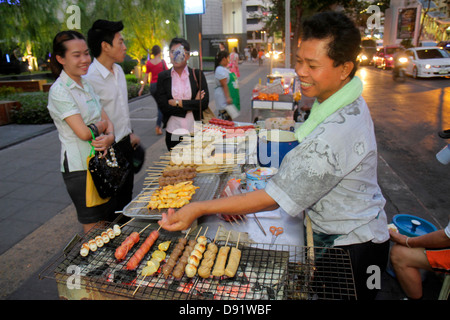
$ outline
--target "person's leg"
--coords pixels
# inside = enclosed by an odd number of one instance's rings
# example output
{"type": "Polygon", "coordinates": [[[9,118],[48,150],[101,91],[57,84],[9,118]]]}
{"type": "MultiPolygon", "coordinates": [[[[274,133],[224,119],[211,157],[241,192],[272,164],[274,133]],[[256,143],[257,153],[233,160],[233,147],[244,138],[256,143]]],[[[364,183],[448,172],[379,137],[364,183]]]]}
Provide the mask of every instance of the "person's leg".
{"type": "Polygon", "coordinates": [[[420,299],[422,296],[422,277],[421,279],[420,269],[431,270],[430,264],[427,259],[423,248],[410,248],[396,244],[391,248],[390,259],[399,282],[407,297],[411,299],[420,299]]]}

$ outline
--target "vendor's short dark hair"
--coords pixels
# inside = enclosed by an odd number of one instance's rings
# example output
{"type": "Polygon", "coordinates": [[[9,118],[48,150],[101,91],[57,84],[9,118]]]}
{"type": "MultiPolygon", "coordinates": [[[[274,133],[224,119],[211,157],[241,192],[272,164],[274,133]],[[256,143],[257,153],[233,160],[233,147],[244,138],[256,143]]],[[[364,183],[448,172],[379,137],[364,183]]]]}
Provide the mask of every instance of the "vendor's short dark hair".
{"type": "Polygon", "coordinates": [[[328,55],[334,62],[334,66],[336,67],[345,63],[346,62],[353,62],[355,66],[350,74],[350,78],[353,78],[357,69],[357,58],[360,52],[361,40],[360,32],[352,20],[343,13],[333,12],[323,12],[317,14],[306,20],[303,24],[302,37],[302,41],[313,39],[325,39],[330,38],[331,40],[329,44],[328,55]]]}
{"type": "Polygon", "coordinates": [[[190,51],[190,46],[188,42],[188,41],[182,38],[173,38],[171,41],[169,47],[169,51],[174,45],[181,44],[183,46],[186,51],[190,51]]]}
{"type": "Polygon", "coordinates": [[[91,28],[88,32],[88,45],[91,53],[95,58],[99,57],[102,51],[101,43],[104,41],[112,45],[115,35],[119,32],[123,30],[124,26],[122,21],[109,21],[100,19],[95,21],[91,28]]]}

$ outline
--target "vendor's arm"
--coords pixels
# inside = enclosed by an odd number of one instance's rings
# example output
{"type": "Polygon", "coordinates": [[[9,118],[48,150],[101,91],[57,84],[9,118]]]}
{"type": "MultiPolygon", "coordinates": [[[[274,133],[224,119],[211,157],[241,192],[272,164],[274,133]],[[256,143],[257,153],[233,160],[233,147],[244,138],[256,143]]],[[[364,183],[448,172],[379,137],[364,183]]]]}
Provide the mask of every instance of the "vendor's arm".
{"type": "Polygon", "coordinates": [[[401,245],[408,246],[412,248],[444,248],[450,246],[450,239],[447,235],[444,230],[439,230],[423,235],[415,237],[408,237],[390,229],[390,236],[391,240],[401,245]]]}
{"type": "Polygon", "coordinates": [[[162,218],[158,223],[165,229],[169,231],[176,231],[188,229],[193,221],[205,215],[210,215],[220,213],[226,215],[240,215],[262,211],[274,210],[274,209],[278,208],[278,204],[263,190],[257,190],[257,191],[245,193],[229,197],[216,199],[207,201],[195,202],[189,204],[177,211],[170,209],[168,213],[163,213],[162,218]]]}

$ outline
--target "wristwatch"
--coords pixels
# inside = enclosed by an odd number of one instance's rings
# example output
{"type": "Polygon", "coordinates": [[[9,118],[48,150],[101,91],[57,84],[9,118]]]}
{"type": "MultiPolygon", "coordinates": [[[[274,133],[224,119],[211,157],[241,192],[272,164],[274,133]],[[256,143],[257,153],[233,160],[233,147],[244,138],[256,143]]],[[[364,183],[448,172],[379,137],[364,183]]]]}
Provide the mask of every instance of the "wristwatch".
{"type": "Polygon", "coordinates": [[[179,104],[179,101],[177,99],[176,101],[176,105],[178,108],[179,104]]]}

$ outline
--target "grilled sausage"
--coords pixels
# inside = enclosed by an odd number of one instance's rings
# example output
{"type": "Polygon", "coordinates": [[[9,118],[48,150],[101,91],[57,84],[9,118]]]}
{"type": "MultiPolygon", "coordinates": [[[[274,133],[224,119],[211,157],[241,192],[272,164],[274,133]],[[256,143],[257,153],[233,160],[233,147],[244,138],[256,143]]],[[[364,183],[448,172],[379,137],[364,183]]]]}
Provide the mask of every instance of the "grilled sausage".
{"type": "Polygon", "coordinates": [[[126,256],[129,251],[135,244],[139,242],[140,237],[138,232],[133,232],[133,233],[129,235],[121,245],[116,250],[115,254],[115,258],[119,261],[120,261],[124,260],[126,256]]]}
{"type": "Polygon", "coordinates": [[[136,269],[136,268],[158,238],[159,237],[159,233],[157,230],[153,230],[141,246],[135,253],[131,258],[127,264],[127,268],[128,270],[132,270],[136,269]]]}
{"type": "Polygon", "coordinates": [[[229,260],[227,265],[225,269],[225,274],[229,277],[234,277],[238,268],[241,257],[241,250],[240,250],[235,247],[234,246],[231,250],[229,260]]]}
{"type": "Polygon", "coordinates": [[[213,273],[212,271],[213,276],[217,276],[219,277],[224,275],[225,269],[225,265],[230,249],[230,247],[226,246],[227,247],[222,247],[219,249],[216,262],[214,266],[213,273]]]}

